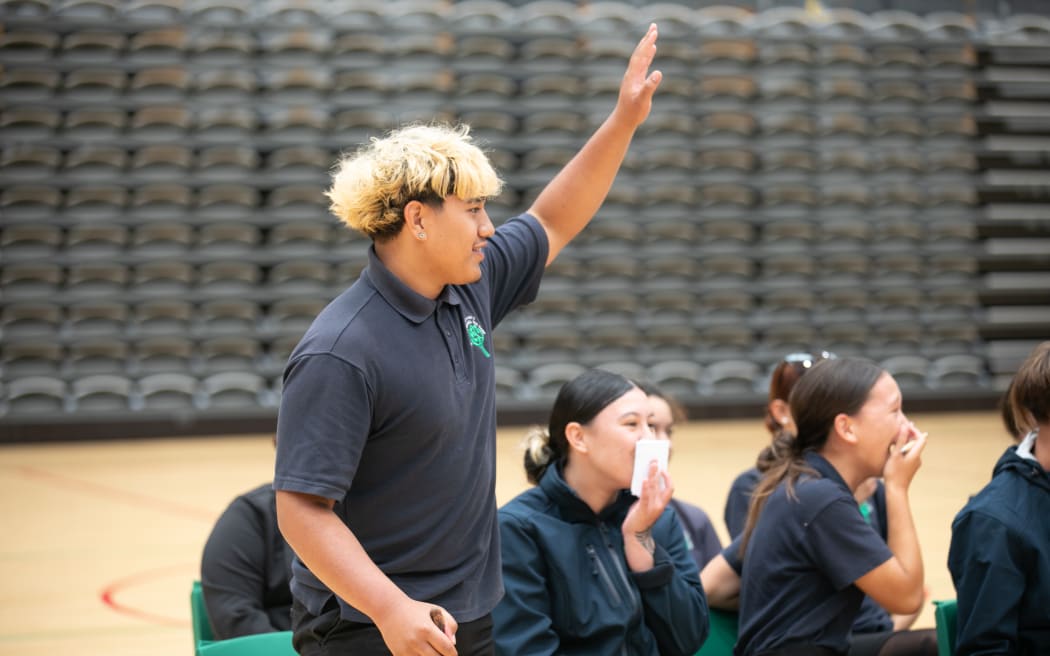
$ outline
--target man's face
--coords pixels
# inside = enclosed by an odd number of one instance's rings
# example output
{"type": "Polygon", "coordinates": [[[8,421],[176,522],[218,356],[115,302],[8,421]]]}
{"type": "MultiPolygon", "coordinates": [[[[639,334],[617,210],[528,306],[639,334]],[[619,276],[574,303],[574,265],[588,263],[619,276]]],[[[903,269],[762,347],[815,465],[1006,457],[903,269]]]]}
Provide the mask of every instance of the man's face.
{"type": "Polygon", "coordinates": [[[475,282],[481,278],[481,263],[484,258],[483,250],[494,231],[494,227],[486,212],[484,199],[462,200],[451,195],[445,199],[440,207],[431,207],[432,217],[426,222],[429,250],[432,254],[431,265],[444,284],[462,285],[475,282]]]}

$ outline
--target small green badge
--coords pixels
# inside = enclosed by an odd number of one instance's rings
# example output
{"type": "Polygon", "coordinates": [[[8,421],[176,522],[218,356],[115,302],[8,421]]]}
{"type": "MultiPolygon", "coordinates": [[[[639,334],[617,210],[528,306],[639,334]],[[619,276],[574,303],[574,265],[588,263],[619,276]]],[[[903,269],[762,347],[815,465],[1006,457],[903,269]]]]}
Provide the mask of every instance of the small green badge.
{"type": "Polygon", "coordinates": [[[475,317],[473,315],[466,317],[465,322],[468,337],[471,344],[480,349],[486,358],[490,358],[491,354],[487,350],[484,345],[486,335],[486,331],[482,327],[475,317]]]}

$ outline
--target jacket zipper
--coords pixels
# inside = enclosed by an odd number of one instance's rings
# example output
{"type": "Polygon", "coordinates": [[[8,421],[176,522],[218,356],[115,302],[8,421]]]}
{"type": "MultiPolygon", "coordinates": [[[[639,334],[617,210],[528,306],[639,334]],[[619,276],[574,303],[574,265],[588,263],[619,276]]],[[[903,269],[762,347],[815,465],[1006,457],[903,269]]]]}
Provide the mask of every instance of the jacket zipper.
{"type": "Polygon", "coordinates": [[[627,575],[621,560],[620,556],[614,548],[607,536],[605,525],[601,529],[608,553],[622,583],[627,596],[630,602],[631,616],[633,618],[637,615],[640,609],[640,605],[639,600],[634,593],[634,589],[627,575]]]}
{"type": "MultiPolygon", "coordinates": [[[[627,597],[630,602],[629,606],[630,610],[630,616],[633,620],[640,612],[639,601],[635,596],[633,587],[628,580],[623,566],[620,561],[620,557],[606,538],[607,550],[616,569],[624,586],[627,597]]],[[[621,646],[621,656],[628,656],[629,654],[626,642],[621,646]]]]}
{"type": "Polygon", "coordinates": [[[599,557],[595,549],[592,545],[588,544],[586,547],[587,552],[591,559],[593,564],[592,573],[597,575],[601,578],[612,597],[615,605],[619,606],[622,602],[621,597],[616,588],[606,568],[599,557]]]}

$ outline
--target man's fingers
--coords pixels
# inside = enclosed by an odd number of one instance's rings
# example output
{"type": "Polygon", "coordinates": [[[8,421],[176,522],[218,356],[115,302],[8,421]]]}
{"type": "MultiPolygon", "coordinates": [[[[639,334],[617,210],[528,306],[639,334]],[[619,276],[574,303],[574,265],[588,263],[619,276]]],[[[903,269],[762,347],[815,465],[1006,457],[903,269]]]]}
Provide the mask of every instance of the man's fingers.
{"type": "Polygon", "coordinates": [[[658,34],[658,32],[655,24],[651,24],[648,31],[639,43],[631,57],[629,64],[629,68],[630,72],[643,76],[648,69],[655,55],[656,49],[655,44],[658,34]]]}
{"type": "Polygon", "coordinates": [[[654,95],[656,90],[662,79],[662,73],[659,71],[655,71],[645,80],[641,95],[650,100],[654,95]]]}

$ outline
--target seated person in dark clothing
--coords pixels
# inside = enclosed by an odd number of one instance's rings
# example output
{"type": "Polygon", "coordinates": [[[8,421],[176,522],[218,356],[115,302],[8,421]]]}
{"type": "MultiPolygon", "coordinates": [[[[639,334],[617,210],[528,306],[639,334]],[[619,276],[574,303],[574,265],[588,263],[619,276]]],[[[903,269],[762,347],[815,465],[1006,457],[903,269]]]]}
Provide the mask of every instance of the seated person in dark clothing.
{"type": "Polygon", "coordinates": [[[276,518],[275,494],[269,482],[234,499],[217,521],[204,547],[201,565],[201,588],[215,639],[225,639],[261,633],[291,630],[290,610],[292,601],[290,589],[292,551],[278,530],[276,518]]]}
{"type": "Polygon", "coordinates": [[[965,656],[984,654],[1050,654],[1050,522],[1046,521],[1050,510],[1050,340],[1038,345],[1021,365],[1007,391],[1003,418],[1005,426],[1018,444],[1008,447],[995,465],[991,481],[963,507],[953,521],[948,565],[957,594],[957,640],[954,654],[965,656]]]}
{"type": "Polygon", "coordinates": [[[866,597],[886,611],[911,616],[920,610],[926,593],[922,581],[924,570],[907,494],[926,438],[903,414],[901,392],[891,375],[869,361],[847,358],[818,361],[794,386],[788,398],[793,431],[779,439],[777,453],[754,490],[743,534],[705,567],[700,576],[713,608],[740,608],[740,630],[735,652],[739,656],[759,655],[830,654],[841,656],[924,656],[937,654],[936,634],[931,631],[893,631],[889,621],[882,630],[859,632],[857,626],[866,597]],[[886,516],[877,523],[885,527],[885,536],[857,503],[858,491],[876,476],[884,479],[881,503],[886,516]]]}
{"type": "MultiPolygon", "coordinates": [[[[672,498],[669,505],[674,509],[683,528],[688,548],[698,567],[702,569],[704,565],[721,552],[722,544],[706,512],[698,506],[676,498],[672,498]]],[[[671,440],[675,425],[687,419],[685,410],[678,402],[653,384],[642,381],[639,386],[649,397],[651,415],[649,419],[651,429],[657,439],[671,440]]]]}
{"type": "MultiPolygon", "coordinates": [[[[794,386],[808,370],[818,362],[837,357],[832,352],[820,351],[815,354],[793,353],[785,356],[773,369],[770,376],[768,398],[764,423],[771,436],[771,443],[759,454],[755,466],[741,473],[733,482],[726,503],[724,518],[731,539],[737,539],[742,534],[747,518],[752,493],[764,473],[781,454],[789,451],[796,429],[788,403],[789,396],[794,386]]],[[[909,629],[918,617],[918,613],[891,615],[866,594],[852,628],[854,636],[865,636],[853,640],[855,646],[878,635],[893,631],[901,632],[909,629]]],[[[882,480],[872,478],[859,485],[854,493],[862,516],[883,538],[887,540],[887,526],[885,490],[882,480]]]]}
{"type": "Polygon", "coordinates": [[[622,375],[592,368],[564,385],[555,400],[547,430],[535,429],[528,437],[524,461],[527,479],[535,485],[499,509],[499,517],[505,594],[493,613],[495,654],[511,656],[632,654],[638,656],[693,656],[708,633],[708,613],[695,562],[687,551],[682,526],[669,506],[674,484],[653,460],[637,498],[630,490],[638,440],[653,439],[648,423],[649,408],[646,394],[622,375]]]}

